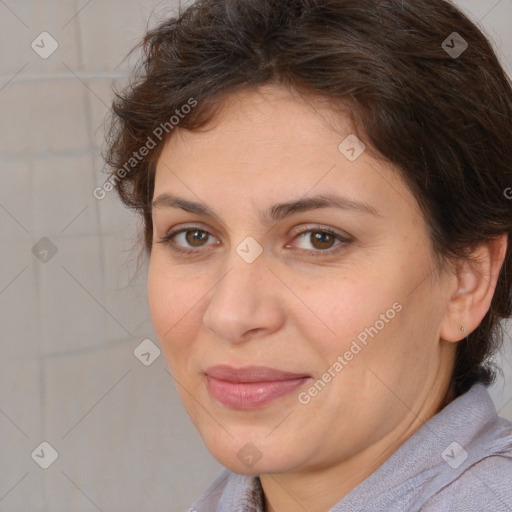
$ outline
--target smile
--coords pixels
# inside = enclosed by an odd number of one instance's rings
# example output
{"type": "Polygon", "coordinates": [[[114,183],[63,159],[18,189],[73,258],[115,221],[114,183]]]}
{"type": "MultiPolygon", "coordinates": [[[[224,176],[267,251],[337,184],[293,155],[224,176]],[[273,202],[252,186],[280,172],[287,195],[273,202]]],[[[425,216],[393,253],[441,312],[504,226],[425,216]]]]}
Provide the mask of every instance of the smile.
{"type": "Polygon", "coordinates": [[[312,377],[308,375],[286,372],[266,367],[249,367],[237,369],[227,366],[216,366],[208,369],[205,373],[208,392],[215,399],[227,407],[239,409],[252,409],[261,407],[281,397],[288,395],[300,387],[312,377]]]}

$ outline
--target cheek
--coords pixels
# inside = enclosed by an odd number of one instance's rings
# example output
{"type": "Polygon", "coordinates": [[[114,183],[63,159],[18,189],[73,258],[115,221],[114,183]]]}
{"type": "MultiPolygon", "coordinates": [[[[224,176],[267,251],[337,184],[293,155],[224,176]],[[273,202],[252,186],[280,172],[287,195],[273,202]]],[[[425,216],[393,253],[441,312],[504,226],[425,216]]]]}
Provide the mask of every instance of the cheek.
{"type": "Polygon", "coordinates": [[[148,303],[151,319],[156,332],[162,343],[161,335],[172,327],[172,318],[174,315],[173,308],[175,304],[171,290],[167,283],[167,280],[160,270],[158,264],[154,263],[154,259],[152,256],[149,267],[147,283],[147,291],[148,303]]]}
{"type": "Polygon", "coordinates": [[[148,304],[152,323],[161,345],[166,353],[171,351],[174,355],[180,352],[180,347],[190,347],[192,339],[200,324],[196,314],[200,306],[199,302],[202,295],[199,284],[189,280],[180,279],[173,275],[169,268],[156,260],[151,260],[148,273],[147,288],[148,304]]]}
{"type": "Polygon", "coordinates": [[[376,283],[370,280],[337,278],[321,283],[315,288],[309,288],[297,293],[302,299],[294,313],[295,320],[300,321],[300,331],[304,333],[305,338],[314,342],[318,350],[325,355],[334,358],[348,348],[353,340],[378,319],[380,314],[391,308],[394,301],[390,291],[378,290],[376,283]]]}
{"type": "Polygon", "coordinates": [[[317,361],[317,371],[324,373],[329,368],[339,376],[332,387],[340,397],[349,388],[351,393],[359,393],[370,396],[365,390],[375,380],[367,368],[372,368],[378,373],[383,372],[389,381],[396,377],[398,363],[403,364],[412,357],[418,357],[409,350],[411,306],[405,299],[398,282],[392,287],[389,282],[380,282],[375,279],[344,280],[338,285],[325,285],[320,293],[315,294],[309,293],[307,300],[312,310],[317,312],[323,323],[318,320],[311,322],[312,314],[295,316],[303,319],[300,328],[307,340],[314,344],[315,350],[320,357],[317,361]]]}

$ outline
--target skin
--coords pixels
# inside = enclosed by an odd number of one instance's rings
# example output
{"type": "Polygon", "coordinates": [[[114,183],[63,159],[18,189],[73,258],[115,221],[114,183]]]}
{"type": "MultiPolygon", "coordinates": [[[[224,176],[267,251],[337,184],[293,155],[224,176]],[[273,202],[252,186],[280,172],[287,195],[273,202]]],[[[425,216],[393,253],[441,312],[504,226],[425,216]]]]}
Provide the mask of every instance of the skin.
{"type": "Polygon", "coordinates": [[[164,206],[153,208],[154,238],[148,274],[148,298],[152,321],[185,408],[214,458],[235,473],[261,476],[267,511],[327,511],[382,464],[391,454],[450,399],[449,388],[457,341],[473,330],[487,312],[506,247],[506,239],[479,248],[481,267],[436,265],[425,222],[414,197],[391,164],[373,157],[368,149],[351,163],[337,147],[353,131],[346,117],[333,114],[326,105],[284,89],[268,86],[230,96],[208,130],[193,132],[177,129],[167,142],[157,164],[154,199],[167,193],[209,205],[218,218],[164,206]],[[203,371],[216,363],[234,366],[262,365],[312,376],[312,380],[291,394],[255,410],[237,410],[222,405],[209,395],[203,371]],[[258,214],[276,203],[324,193],[334,193],[368,204],[379,213],[323,208],[295,213],[276,222],[263,222],[258,214]],[[330,382],[305,405],[299,402],[297,393],[307,391],[349,347],[358,334],[374,324],[397,302],[402,308],[330,382]],[[264,251],[253,263],[246,263],[235,250],[248,235],[254,238],[264,251]],[[246,443],[254,444],[262,458],[250,468],[236,454],[246,443]],[[329,227],[352,241],[325,238],[323,245],[312,237],[313,233],[329,227]],[[180,227],[191,228],[188,239],[183,232],[171,244],[157,243],[169,232],[180,227]],[[194,228],[209,232],[207,237],[193,241],[194,228]],[[195,255],[179,253],[178,248],[197,250],[195,255]]]}

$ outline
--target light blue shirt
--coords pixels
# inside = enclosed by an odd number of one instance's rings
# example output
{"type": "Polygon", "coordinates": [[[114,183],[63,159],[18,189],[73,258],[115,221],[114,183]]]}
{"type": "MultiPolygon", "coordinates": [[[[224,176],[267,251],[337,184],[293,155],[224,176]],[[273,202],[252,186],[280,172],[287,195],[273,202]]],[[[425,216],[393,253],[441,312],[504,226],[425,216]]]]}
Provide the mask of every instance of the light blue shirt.
{"type": "MultiPolygon", "coordinates": [[[[485,386],[476,383],[468,392],[455,399],[414,433],[389,459],[327,512],[512,512],[512,422],[498,416],[492,399],[485,386]]],[[[264,512],[263,497],[259,478],[237,475],[225,469],[209,486],[190,508],[189,512],[264,512]]]]}

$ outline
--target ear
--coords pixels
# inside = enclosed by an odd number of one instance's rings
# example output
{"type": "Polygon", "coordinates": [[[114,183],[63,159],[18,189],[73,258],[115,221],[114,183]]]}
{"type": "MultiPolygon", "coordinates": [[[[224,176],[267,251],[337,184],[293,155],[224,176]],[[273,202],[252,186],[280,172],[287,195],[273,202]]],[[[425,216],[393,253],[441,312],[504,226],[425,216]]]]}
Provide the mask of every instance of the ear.
{"type": "Polygon", "coordinates": [[[508,241],[507,235],[503,235],[488,242],[483,242],[471,253],[469,261],[464,259],[453,272],[455,286],[451,290],[445,317],[442,324],[440,335],[443,340],[453,342],[460,341],[477,328],[488,311],[495,291],[498,278],[506,253],[508,241]]]}

